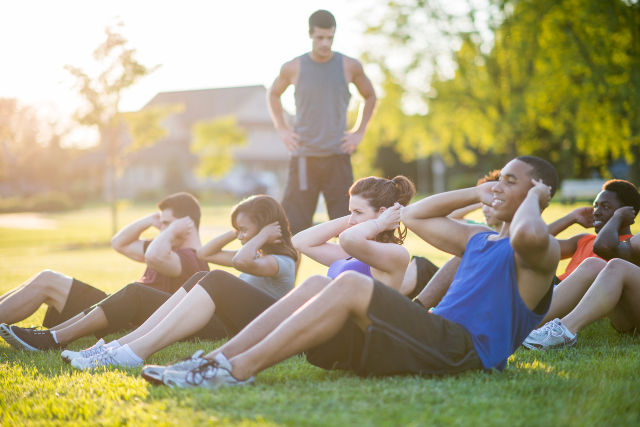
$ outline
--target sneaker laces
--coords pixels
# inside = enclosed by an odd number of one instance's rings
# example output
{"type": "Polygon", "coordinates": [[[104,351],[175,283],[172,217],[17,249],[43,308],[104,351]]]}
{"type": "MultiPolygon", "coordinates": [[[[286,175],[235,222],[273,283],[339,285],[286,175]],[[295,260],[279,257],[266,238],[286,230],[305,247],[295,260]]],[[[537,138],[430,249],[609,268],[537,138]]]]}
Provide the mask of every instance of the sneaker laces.
{"type": "Polygon", "coordinates": [[[88,358],[91,366],[95,367],[113,365],[119,365],[118,361],[115,358],[111,350],[108,350],[101,353],[95,355],[88,358]]]}
{"type": "Polygon", "coordinates": [[[94,346],[93,347],[83,350],[82,350],[78,353],[80,353],[82,357],[89,358],[95,356],[99,354],[108,351],[104,349],[104,344],[98,347],[94,346]]]}
{"type": "Polygon", "coordinates": [[[557,323],[555,320],[551,322],[549,322],[549,326],[547,332],[546,330],[546,335],[549,336],[557,337],[561,337],[565,335],[563,326],[562,325],[559,320],[557,323]]]}
{"type": "Polygon", "coordinates": [[[204,352],[204,350],[198,350],[191,356],[190,356],[180,359],[173,363],[168,366],[173,367],[178,367],[186,362],[189,362],[194,361],[201,358],[201,356],[204,352]]]}
{"type": "Polygon", "coordinates": [[[200,385],[204,380],[212,378],[217,374],[218,370],[223,369],[217,361],[213,360],[206,363],[198,367],[188,371],[185,379],[187,383],[196,386],[200,385]]]}

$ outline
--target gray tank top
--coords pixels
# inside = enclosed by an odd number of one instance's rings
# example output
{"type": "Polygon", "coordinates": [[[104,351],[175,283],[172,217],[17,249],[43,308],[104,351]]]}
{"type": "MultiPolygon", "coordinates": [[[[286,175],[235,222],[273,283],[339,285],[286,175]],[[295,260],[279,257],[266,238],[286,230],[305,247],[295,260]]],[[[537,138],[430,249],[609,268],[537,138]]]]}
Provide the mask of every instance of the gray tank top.
{"type": "Polygon", "coordinates": [[[262,290],[277,299],[283,296],[293,288],[295,280],[295,262],[290,256],[272,254],[277,261],[278,265],[278,273],[272,277],[257,276],[246,273],[241,273],[238,277],[248,283],[262,290]]]}
{"type": "Polygon", "coordinates": [[[314,62],[308,53],[300,56],[300,71],[295,90],[296,116],[294,130],[300,137],[300,147],[294,154],[295,156],[310,157],[319,157],[337,154],[344,154],[340,148],[341,144],[340,140],[343,136],[346,129],[346,113],[350,97],[347,83],[345,79],[343,65],[343,55],[337,52],[333,52],[333,56],[329,61],[322,63],[314,62]]]}

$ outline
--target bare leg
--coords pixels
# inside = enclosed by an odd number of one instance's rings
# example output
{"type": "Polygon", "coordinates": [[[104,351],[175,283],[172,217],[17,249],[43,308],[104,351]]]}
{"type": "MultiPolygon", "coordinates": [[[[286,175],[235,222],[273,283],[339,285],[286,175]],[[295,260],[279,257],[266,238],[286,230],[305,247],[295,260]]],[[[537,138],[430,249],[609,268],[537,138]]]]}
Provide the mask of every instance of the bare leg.
{"type": "Polygon", "coordinates": [[[266,310],[226,343],[219,348],[206,355],[206,358],[213,359],[218,352],[223,352],[224,355],[230,358],[243,352],[252,347],[274,330],[280,324],[305,303],[324,289],[331,281],[328,277],[322,276],[312,276],[296,287],[266,310]]]}
{"type": "Polygon", "coordinates": [[[45,303],[59,311],[62,311],[70,291],[73,279],[71,277],[49,270],[44,270],[23,283],[19,288],[13,290],[7,295],[3,297],[0,303],[0,323],[12,324],[23,320],[31,315],[39,308],[41,304],[45,303]]]}
{"type": "Polygon", "coordinates": [[[104,328],[108,326],[108,322],[103,310],[99,307],[96,307],[85,316],[78,321],[66,327],[56,331],[56,335],[57,339],[60,344],[65,344],[104,328]]]}
{"type": "Polygon", "coordinates": [[[624,331],[640,326],[640,268],[632,263],[619,259],[612,259],[597,277],[578,305],[566,316],[562,319],[562,323],[573,333],[579,332],[583,327],[604,316],[609,316],[615,328],[624,331]]]}
{"type": "Polygon", "coordinates": [[[570,312],[579,302],[594,281],[599,272],[607,265],[606,261],[598,258],[587,258],[568,276],[554,289],[551,304],[549,310],[540,325],[542,325],[555,318],[560,318],[570,312]]]}
{"type": "Polygon", "coordinates": [[[180,288],[163,304],[140,326],[128,334],[118,339],[118,343],[122,345],[130,343],[144,336],[157,327],[163,319],[167,317],[172,310],[181,303],[188,295],[184,288],[180,288]]]}
{"type": "Polygon", "coordinates": [[[421,304],[428,308],[436,306],[441,300],[447,292],[451,284],[461,262],[461,258],[457,257],[453,257],[446,262],[434,275],[426,286],[417,297],[421,304]]]}
{"type": "Polygon", "coordinates": [[[64,322],[53,327],[48,330],[52,331],[56,331],[67,327],[80,320],[87,315],[83,312],[81,312],[69,319],[64,322]]]}
{"type": "Polygon", "coordinates": [[[276,329],[255,345],[246,351],[230,359],[232,366],[232,375],[239,380],[244,380],[269,367],[293,355],[326,341],[338,332],[350,317],[355,322],[364,330],[370,323],[367,313],[374,286],[372,279],[358,273],[346,272],[333,281],[322,291],[302,306],[279,325],[276,329]]]}
{"type": "MultiPolygon", "coordinates": [[[[150,331],[138,338],[128,343],[132,351],[141,358],[145,359],[157,351],[196,332],[206,325],[215,312],[215,305],[208,292],[199,285],[195,285],[188,294],[178,302],[177,298],[175,307],[154,327],[150,331]]],[[[118,343],[126,344],[119,339],[118,343]]]]}

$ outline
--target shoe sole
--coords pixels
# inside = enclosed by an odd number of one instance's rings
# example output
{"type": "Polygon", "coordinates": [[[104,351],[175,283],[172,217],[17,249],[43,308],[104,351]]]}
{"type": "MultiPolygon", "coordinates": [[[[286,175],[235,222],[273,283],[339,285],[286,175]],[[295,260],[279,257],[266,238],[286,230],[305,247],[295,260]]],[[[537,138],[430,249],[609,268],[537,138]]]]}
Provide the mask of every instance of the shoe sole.
{"type": "Polygon", "coordinates": [[[16,349],[20,350],[24,350],[36,352],[41,351],[41,350],[34,347],[23,341],[12,332],[9,325],[3,324],[0,327],[0,334],[6,342],[16,349]]]}
{"type": "Polygon", "coordinates": [[[143,369],[141,373],[142,378],[144,379],[148,382],[152,384],[163,384],[162,377],[158,378],[154,376],[151,375],[143,369]]]}
{"type": "Polygon", "coordinates": [[[543,350],[543,351],[548,350],[553,350],[565,348],[570,348],[574,347],[577,343],[577,341],[569,341],[564,343],[550,346],[537,345],[525,343],[523,341],[522,346],[528,350],[536,351],[543,350]]]}

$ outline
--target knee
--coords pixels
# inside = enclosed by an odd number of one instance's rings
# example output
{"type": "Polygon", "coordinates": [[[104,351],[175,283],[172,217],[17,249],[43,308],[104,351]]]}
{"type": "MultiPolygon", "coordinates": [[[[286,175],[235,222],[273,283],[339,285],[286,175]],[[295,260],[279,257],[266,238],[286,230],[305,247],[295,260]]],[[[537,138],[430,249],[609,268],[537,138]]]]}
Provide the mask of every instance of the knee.
{"type": "Polygon", "coordinates": [[[614,258],[607,262],[605,267],[603,268],[602,273],[608,276],[610,275],[619,277],[624,275],[628,273],[637,274],[639,268],[627,261],[618,258],[614,258]]]}
{"type": "Polygon", "coordinates": [[[317,291],[321,290],[332,280],[327,277],[320,275],[313,275],[308,278],[302,283],[295,288],[301,291],[317,291]]]}
{"type": "Polygon", "coordinates": [[[580,268],[588,274],[594,277],[607,266],[607,262],[599,258],[591,257],[585,260],[581,263],[580,268]]]}
{"type": "Polygon", "coordinates": [[[332,282],[328,285],[328,292],[345,301],[356,299],[360,299],[369,292],[370,292],[373,287],[373,283],[371,278],[355,271],[348,271],[341,274],[332,282]]]}
{"type": "Polygon", "coordinates": [[[45,293],[49,293],[56,290],[60,287],[63,282],[68,281],[70,282],[70,278],[62,274],[52,270],[47,270],[42,271],[36,275],[32,281],[28,285],[29,287],[34,288],[40,291],[45,293]]]}

